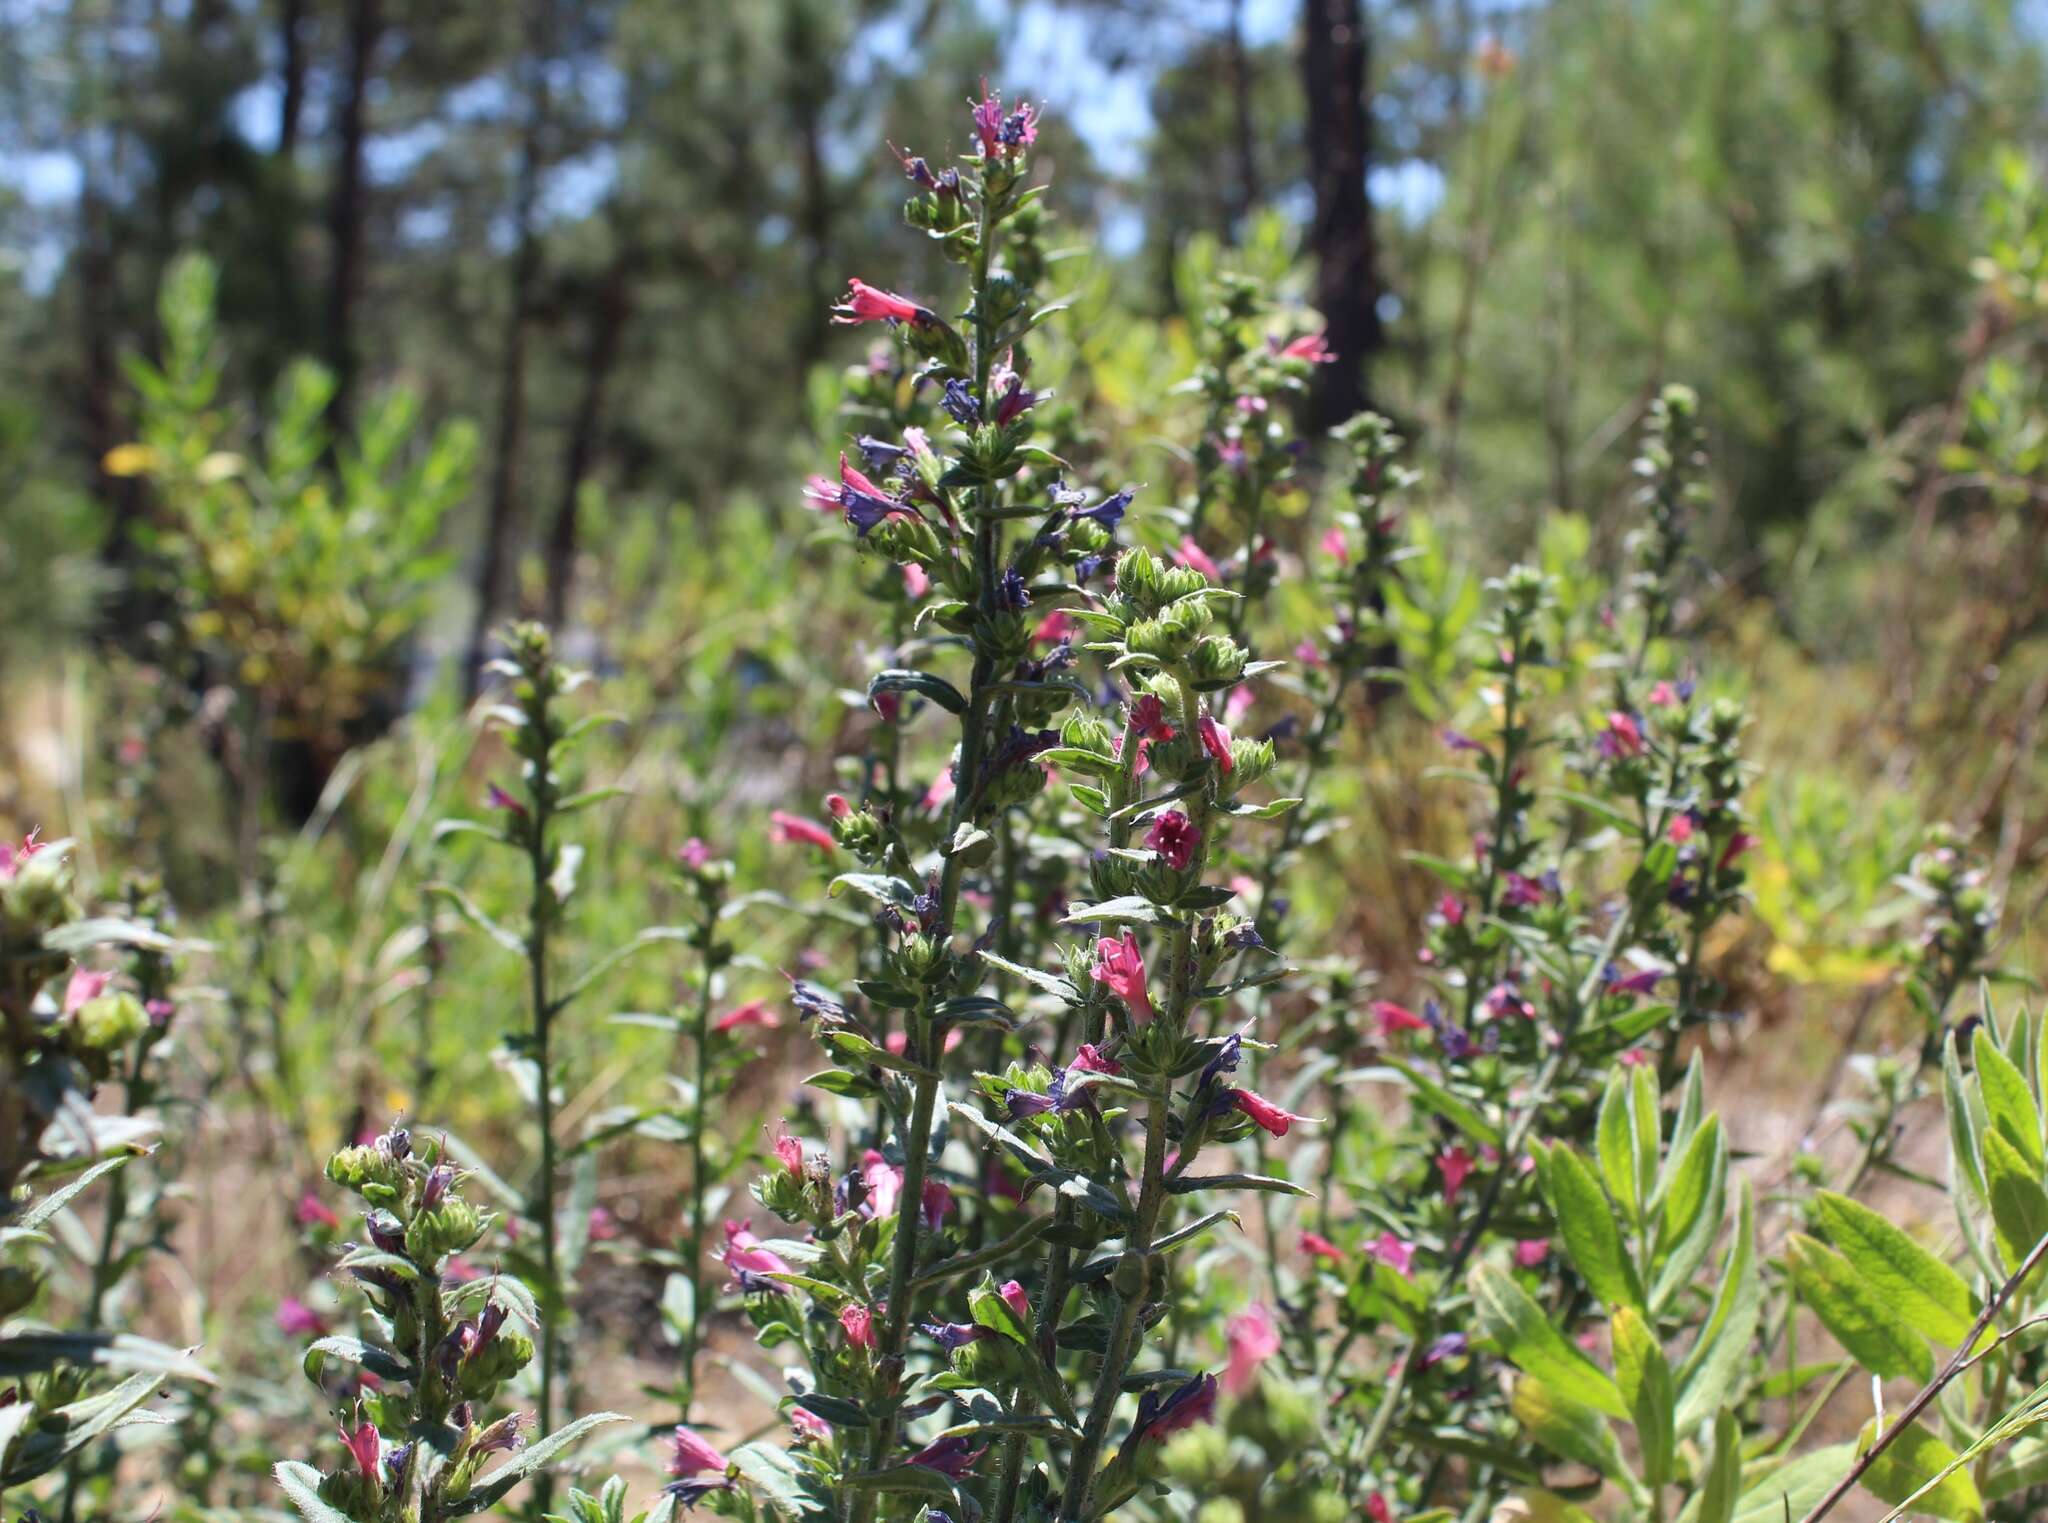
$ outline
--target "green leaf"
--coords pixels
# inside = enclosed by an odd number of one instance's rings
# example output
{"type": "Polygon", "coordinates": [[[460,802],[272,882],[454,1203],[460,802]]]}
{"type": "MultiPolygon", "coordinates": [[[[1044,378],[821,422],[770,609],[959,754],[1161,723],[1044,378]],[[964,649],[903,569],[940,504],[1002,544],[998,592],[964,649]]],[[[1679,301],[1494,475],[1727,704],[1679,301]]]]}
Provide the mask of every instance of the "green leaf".
{"type": "Polygon", "coordinates": [[[494,1505],[522,1481],[546,1466],[577,1443],[592,1430],[605,1424],[630,1420],[623,1414],[604,1412],[584,1416],[538,1440],[512,1460],[481,1480],[463,1497],[452,1502],[449,1509],[452,1515],[464,1515],[484,1510],[494,1505]]]}
{"type": "Polygon", "coordinates": [[[1932,1359],[1927,1344],[1901,1326],[1887,1300],[1866,1282],[1844,1257],[1809,1236],[1793,1233],[1788,1246],[1787,1266],[1796,1291],[1848,1353],[1867,1370],[1883,1378],[1905,1377],[1924,1383],[1931,1375],[1932,1359]]]}
{"type": "Polygon", "coordinates": [[[1783,1523],[1784,1518],[1800,1519],[1833,1488],[1856,1458],[1854,1447],[1844,1442],[1801,1455],[1752,1482],[1738,1500],[1733,1523],[1783,1523]]]}
{"type": "Polygon", "coordinates": [[[1517,1380],[1510,1402],[1511,1411],[1531,1439],[1564,1459],[1579,1463],[1611,1478],[1625,1475],[1628,1471],[1611,1428],[1599,1411],[1565,1397],[1534,1376],[1525,1375],[1517,1380]]]}
{"type": "Polygon", "coordinates": [[[1898,1314],[1938,1343],[1957,1348],[1970,1336],[1975,1319],[1969,1288],[1960,1275],[1887,1219],[1851,1198],[1825,1190],[1814,1197],[1813,1217],[1825,1235],[1875,1289],[1893,1304],[1898,1314]]]}
{"type": "Polygon", "coordinates": [[[909,669],[886,669],[876,674],[870,681],[867,691],[869,703],[886,693],[913,693],[930,699],[954,715],[964,714],[967,706],[966,698],[950,683],[934,674],[909,669]]]}
{"type": "Polygon", "coordinates": [[[1597,1153],[1608,1193],[1628,1217],[1635,1218],[1639,1214],[1640,1198],[1636,1189],[1637,1175],[1634,1134],[1630,1111],[1627,1072],[1617,1066],[1610,1075],[1598,1113],[1596,1133],[1597,1153]]]}
{"type": "Polygon", "coordinates": [[[356,1523],[349,1515],[323,1501],[317,1493],[322,1474],[312,1466],[298,1461],[281,1461],[272,1468],[274,1476],[291,1501],[308,1523],[356,1523]]]}
{"type": "Polygon", "coordinates": [[[1987,1129],[1981,1137],[1990,1205],[1998,1248],[2008,1271],[2016,1271],[2048,1231],[2048,1197],[2033,1170],[2001,1129],[1987,1129]]]}
{"type": "Polygon", "coordinates": [[[155,1396],[164,1381],[162,1374],[146,1373],[130,1377],[111,1390],[58,1408],[41,1430],[15,1448],[12,1462],[0,1471],[0,1485],[18,1486],[48,1471],[117,1428],[137,1420],[130,1415],[155,1396]]]}
{"type": "Polygon", "coordinates": [[[1760,1317],[1762,1296],[1756,1253],[1754,1196],[1750,1180],[1744,1179],[1740,1185],[1736,1228],[1720,1278],[1720,1288],[1711,1311],[1679,1368],[1680,1398],[1676,1422],[1678,1431],[1689,1433],[1721,1408],[1743,1367],[1760,1317]]]}
{"type": "Polygon", "coordinates": [[[2040,1115],[2021,1070],[1998,1047],[1986,1027],[1979,1026],[1974,1037],[1973,1055],[1984,1102],[1993,1126],[2014,1144],[2029,1165],[2034,1178],[2040,1178],[2044,1165],[2040,1115]]]}
{"type": "Polygon", "coordinates": [[[1671,1480],[1676,1442],[1674,1427],[1675,1398],[1670,1367],[1652,1331],[1633,1307],[1624,1306],[1615,1312],[1611,1323],[1615,1378],[1637,1433],[1645,1482],[1655,1488],[1671,1480]]]}
{"type": "MultiPolygon", "coordinates": [[[[1985,1503],[1967,1466],[1959,1464],[1955,1451],[1917,1423],[1908,1424],[1863,1473],[1862,1484],[1876,1496],[1898,1508],[1910,1505],[1911,1511],[1959,1523],[1982,1523],[1985,1503]]],[[[1865,1426],[1859,1439],[1859,1450],[1866,1450],[1879,1435],[1876,1418],[1865,1426]]]]}
{"type": "Polygon", "coordinates": [[[1724,1409],[1716,1415],[1713,1455],[1691,1523],[1732,1523],[1740,1487],[1742,1459],[1739,1427],[1732,1411],[1724,1409]]]}
{"type": "Polygon", "coordinates": [[[15,1224],[18,1230],[26,1232],[38,1230],[75,1197],[97,1179],[124,1166],[141,1153],[123,1152],[101,1160],[86,1169],[64,1186],[28,1207],[15,1224]]]}
{"type": "Polygon", "coordinates": [[[1476,1141],[1489,1146],[1498,1146],[1502,1140],[1500,1131],[1483,1117],[1475,1108],[1456,1096],[1443,1085],[1402,1061],[1389,1058],[1386,1065],[1401,1074],[1414,1091],[1419,1104],[1439,1116],[1476,1141]]]}
{"type": "Polygon", "coordinates": [[[1956,1175],[1972,1190],[1979,1202],[1988,1205],[1989,1197],[1982,1152],[1977,1140],[1983,1128],[1980,1096],[1973,1108],[1971,1091],[1962,1074],[1955,1037],[1951,1034],[1943,1048],[1943,1081],[1944,1105],[1956,1175]]]}
{"type": "Polygon", "coordinates": [[[1667,1161],[1660,1185],[1664,1192],[1658,1223],[1658,1252],[1662,1259],[1651,1297],[1652,1309],[1661,1312],[1695,1277],[1720,1232],[1725,1212],[1728,1161],[1726,1144],[1717,1115],[1710,1115],[1694,1132],[1684,1153],[1674,1162],[1667,1161]]]}
{"type": "Polygon", "coordinates": [[[1658,1171],[1661,1152],[1661,1097],[1654,1067],[1645,1064],[1630,1071],[1631,1115],[1636,1173],[1636,1199],[1644,1203],[1646,1210],[1652,1198],[1658,1171]]]}
{"type": "Polygon", "coordinates": [[[1545,1389],[1564,1400],[1616,1418],[1627,1418],[1630,1412],[1614,1382],[1562,1333],[1546,1312],[1503,1271],[1489,1264],[1474,1268],[1469,1283],[1483,1330],[1518,1368],[1542,1382],[1545,1389]]]}
{"type": "Polygon", "coordinates": [[[1570,1261],[1590,1289],[1610,1308],[1642,1305],[1642,1294],[1634,1268],[1607,1199],[1591,1169],[1569,1145],[1561,1143],[1538,1152],[1540,1179],[1570,1261]]]}
{"type": "Polygon", "coordinates": [[[1150,901],[1138,895],[1127,895],[1096,903],[1088,903],[1072,906],[1062,919],[1063,924],[1073,925],[1094,922],[1155,924],[1161,919],[1160,910],[1150,901]]]}

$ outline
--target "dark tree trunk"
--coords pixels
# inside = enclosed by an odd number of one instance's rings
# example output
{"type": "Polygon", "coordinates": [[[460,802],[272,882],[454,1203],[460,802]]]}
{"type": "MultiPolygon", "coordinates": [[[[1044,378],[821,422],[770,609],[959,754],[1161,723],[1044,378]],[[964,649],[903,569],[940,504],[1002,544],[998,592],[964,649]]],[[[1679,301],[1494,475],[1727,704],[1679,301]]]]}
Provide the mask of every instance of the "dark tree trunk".
{"type": "Polygon", "coordinates": [[[279,31],[282,55],[280,103],[277,152],[280,158],[290,161],[296,150],[303,113],[307,73],[307,62],[305,42],[306,0],[281,0],[279,31]]]}
{"type": "Polygon", "coordinates": [[[359,363],[355,329],[355,312],[362,278],[365,211],[365,145],[367,134],[367,95],[373,75],[374,56],[382,34],[381,0],[348,0],[346,82],[337,113],[334,183],[330,211],[331,266],[327,318],[327,354],[337,382],[329,416],[337,431],[346,428],[351,418],[359,363]]]}
{"type": "Polygon", "coordinates": [[[1255,131],[1253,119],[1250,66],[1245,49],[1242,22],[1243,0],[1231,0],[1226,19],[1225,47],[1232,99],[1234,154],[1236,161],[1236,183],[1230,235],[1233,242],[1242,239],[1251,215],[1263,197],[1255,149],[1255,131]]]}
{"type": "Polygon", "coordinates": [[[605,273],[594,307],[582,389],[573,421],[566,453],[561,491],[547,545],[546,619],[554,628],[565,624],[578,546],[578,509],[581,492],[597,458],[609,380],[616,365],[633,302],[631,251],[622,245],[605,273]]]}
{"type": "Polygon", "coordinates": [[[1302,70],[1307,110],[1307,147],[1315,213],[1308,243],[1316,261],[1316,303],[1327,323],[1327,342],[1336,360],[1320,369],[1309,409],[1308,426],[1319,433],[1368,406],[1367,370],[1384,337],[1377,309],[1381,288],[1367,180],[1371,149],[1368,101],[1369,39],[1359,0],[1303,0],[1302,70]]]}
{"type": "Polygon", "coordinates": [[[520,470],[526,423],[525,376],[532,301],[539,270],[539,250],[534,224],[541,166],[542,139],[546,105],[536,26],[529,38],[527,108],[514,193],[514,244],[506,321],[501,354],[500,393],[486,517],[475,586],[476,608],[463,674],[464,700],[472,699],[479,689],[491,628],[503,599],[519,505],[520,470]]]}

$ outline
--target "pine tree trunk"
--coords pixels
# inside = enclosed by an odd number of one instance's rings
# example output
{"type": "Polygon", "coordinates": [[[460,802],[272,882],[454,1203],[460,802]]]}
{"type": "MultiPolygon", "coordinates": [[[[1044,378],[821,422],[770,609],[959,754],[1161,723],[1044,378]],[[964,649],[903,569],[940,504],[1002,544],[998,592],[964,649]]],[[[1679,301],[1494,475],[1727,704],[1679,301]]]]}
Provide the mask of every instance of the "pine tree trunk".
{"type": "Polygon", "coordinates": [[[327,355],[337,383],[328,416],[337,431],[345,430],[352,418],[359,361],[355,323],[364,259],[365,187],[365,147],[367,135],[367,97],[374,71],[374,56],[384,29],[380,0],[348,0],[346,82],[337,112],[334,181],[330,209],[331,262],[327,318],[327,355]]]}
{"type": "Polygon", "coordinates": [[[1320,368],[1307,422],[1319,433],[1368,406],[1367,370],[1385,340],[1377,308],[1381,286],[1367,181],[1371,148],[1368,101],[1369,37],[1358,0],[1303,0],[1302,70],[1307,109],[1307,146],[1315,212],[1308,243],[1316,261],[1316,303],[1327,323],[1327,341],[1336,361],[1320,368]]]}
{"type": "Polygon", "coordinates": [[[606,393],[633,303],[631,250],[621,246],[606,271],[594,307],[582,389],[572,424],[565,460],[561,492],[547,544],[546,619],[558,630],[565,625],[578,545],[578,508],[582,489],[596,461],[602,429],[606,393]]]}

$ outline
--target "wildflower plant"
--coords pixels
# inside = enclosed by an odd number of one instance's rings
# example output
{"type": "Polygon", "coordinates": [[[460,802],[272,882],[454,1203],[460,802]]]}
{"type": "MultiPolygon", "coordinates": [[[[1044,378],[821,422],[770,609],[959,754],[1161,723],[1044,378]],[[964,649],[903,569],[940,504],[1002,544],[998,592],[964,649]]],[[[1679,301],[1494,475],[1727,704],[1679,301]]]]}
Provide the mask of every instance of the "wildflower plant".
{"type": "Polygon", "coordinates": [[[378,1523],[455,1518],[488,1510],[602,1424],[622,1420],[616,1413],[592,1413],[526,1442],[532,1416],[523,1410],[498,1411],[516,1380],[537,1355],[533,1334],[546,1326],[540,1304],[523,1282],[508,1275],[459,1274],[456,1261],[478,1252],[498,1218],[469,1201],[464,1188],[471,1176],[451,1159],[444,1144],[396,1126],[366,1143],[341,1149],[327,1162],[327,1179],[357,1197],[365,1241],[345,1244],[335,1266],[364,1295],[366,1336],[330,1333],[305,1351],[304,1373],[338,1404],[338,1456],[329,1470],[295,1459],[275,1465],[276,1480],[309,1523],[378,1523]]]}
{"type": "Polygon", "coordinates": [[[1209,1195],[1287,1185],[1240,1171],[1198,1172],[1197,1154],[1300,1121],[1235,1080],[1251,1037],[1223,1018],[1257,934],[1208,869],[1226,821],[1275,819],[1297,801],[1269,797],[1272,745],[1231,736],[1216,708],[1225,692],[1272,669],[1228,632],[1225,612],[1242,596],[1197,569],[1114,543],[1134,493],[1091,494],[1065,485],[1066,464],[1033,443],[1027,336],[1051,311],[1034,303],[1009,229],[1038,194],[1025,175],[1036,115],[989,96],[975,106],[976,152],[942,173],[913,156],[911,217],[967,275],[961,331],[927,304],[855,282],[840,320],[888,322],[918,364],[919,385],[951,426],[867,453],[894,461],[886,482],[841,459],[837,499],[851,534],[868,554],[921,570],[933,590],[916,623],[939,633],[908,647],[919,663],[881,671],[869,691],[947,718],[953,750],[946,815],[921,841],[894,801],[833,803],[832,843],[873,868],[838,881],[877,902],[888,953],[845,999],[800,982],[794,1000],[840,1065],[811,1080],[828,1093],[872,1095],[880,1118],[855,1167],[843,1174],[811,1143],[785,1135],[757,1198],[800,1235],[765,1240],[729,1222],[726,1262],[766,1345],[802,1347],[807,1370],[789,1404],[798,1441],[786,1455],[735,1454],[738,1471],[771,1493],[797,1492],[857,1523],[916,1500],[1010,1516],[1106,1516],[1151,1482],[1158,1443],[1214,1413],[1217,1377],[1158,1366],[1142,1350],[1165,1308],[1164,1259],[1232,1218],[1209,1195]],[[1020,875],[1001,870],[1005,815],[1035,807],[1072,842],[1058,853],[1083,866],[1067,897],[1055,967],[1019,963],[995,950],[1020,875]],[[999,1065],[969,1077],[948,1062],[948,1033],[967,1024],[1014,1031],[1026,1018],[986,988],[995,980],[1030,996],[1060,1048],[1051,1064],[1013,1035],[999,1065]],[[1042,605],[1059,597],[1067,635],[1043,658],[1032,651],[1042,605]],[[1107,702],[1067,669],[1091,657],[1111,681],[1107,702]],[[902,1022],[901,1052],[881,1040],[880,1010],[902,1022]],[[1040,803],[1052,771],[1067,783],[1065,804],[1040,803]],[[954,653],[966,666],[964,686],[935,666],[954,653]]]}
{"type": "Polygon", "coordinates": [[[109,1300],[137,1259],[134,1246],[116,1239],[131,1223],[122,1199],[101,1202],[104,1223],[77,1327],[52,1326],[36,1316],[55,1299],[56,1244],[84,1231],[56,1231],[96,1183],[119,1177],[152,1149],[157,1124],[142,1077],[169,1022],[164,969],[180,945],[140,901],[102,915],[86,915],[78,899],[68,841],[41,842],[34,833],[0,845],[0,1138],[0,1363],[12,1383],[0,1405],[0,1490],[22,1486],[57,1469],[67,1469],[66,1497],[76,1500],[87,1456],[138,1425],[169,1420],[147,1407],[170,1378],[208,1383],[214,1377],[188,1352],[106,1326],[109,1300]],[[104,1087],[119,1082],[124,1109],[94,1106],[104,1087]],[[121,956],[127,966],[104,966],[109,956],[121,956]]]}

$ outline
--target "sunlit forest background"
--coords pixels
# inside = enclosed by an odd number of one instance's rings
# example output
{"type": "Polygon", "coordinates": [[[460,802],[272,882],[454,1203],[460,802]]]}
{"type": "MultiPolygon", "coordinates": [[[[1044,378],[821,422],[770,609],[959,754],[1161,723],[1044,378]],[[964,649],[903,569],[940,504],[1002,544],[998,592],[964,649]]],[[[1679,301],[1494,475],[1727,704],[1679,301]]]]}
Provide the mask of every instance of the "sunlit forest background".
{"type": "MultiPolygon", "coordinates": [[[[131,1315],[233,1374],[180,1495],[195,1509],[262,1491],[261,1445],[226,1413],[293,1414],[309,1399],[251,1373],[294,1366],[292,1316],[325,1295],[292,1213],[330,1148],[398,1115],[426,1115],[483,1150],[518,1126],[516,1065],[493,1048],[516,1014],[518,968],[486,957],[423,885],[438,877],[486,900],[516,875],[431,828],[477,806],[503,755],[469,710],[503,619],[542,617],[619,713],[589,769],[630,789],[590,839],[577,937],[608,944],[682,912],[661,863],[692,835],[734,857],[749,891],[810,908],[748,929],[760,996],[861,917],[819,898],[816,865],[770,840],[770,810],[814,813],[873,735],[864,689],[879,658],[833,523],[800,496],[843,446],[874,337],[830,321],[850,275],[918,293],[941,279],[899,218],[900,148],[940,156],[984,74],[1043,107],[1047,277],[1072,309],[1035,355],[1046,426],[1098,475],[1171,501],[1191,471],[1199,319],[1223,271],[1256,275],[1335,353],[1298,406],[1306,441],[1370,404],[1413,440],[1418,557],[1395,653],[1415,696],[1354,729],[1296,905],[1320,945],[1402,989],[1435,888],[1388,843],[1448,849],[1464,827],[1430,782],[1456,646],[1476,628],[1483,576],[1518,558],[1550,569],[1568,599],[1596,602],[1625,533],[1630,463],[1648,406],[1671,381],[1697,389],[1714,460],[1686,638],[1744,689],[1755,725],[1753,909],[1721,948],[1740,1009],[1713,1039],[1742,1147],[1798,1153],[1879,1101],[1867,1052],[1911,1049],[1901,873],[1937,821],[1979,852],[2006,907],[2005,963],[2039,972],[2048,823],[2048,10],[2003,0],[509,0],[0,0],[0,822],[69,839],[90,882],[147,869],[205,953],[173,1081],[196,1120],[168,1134],[185,1171],[162,1218],[181,1255],[143,1260],[131,1315]]],[[[626,1351],[662,1319],[678,1177],[649,1132],[604,1176],[587,1311],[626,1351]]],[[[576,1033],[578,1125],[657,1095],[671,1033],[629,1020],[576,1033]]],[[[728,1102],[726,1189],[806,1070],[795,1026],[761,1034],[728,1102]]],[[[622,969],[610,1008],[666,1009],[677,975],[653,956],[622,969]]],[[[1308,495],[1283,501],[1274,537],[1303,556],[1308,495]]]]}

